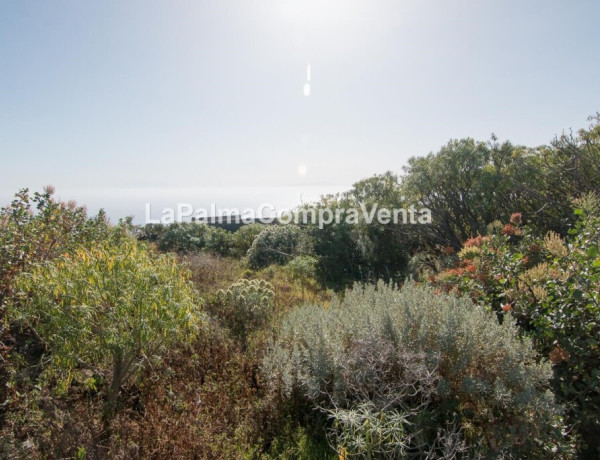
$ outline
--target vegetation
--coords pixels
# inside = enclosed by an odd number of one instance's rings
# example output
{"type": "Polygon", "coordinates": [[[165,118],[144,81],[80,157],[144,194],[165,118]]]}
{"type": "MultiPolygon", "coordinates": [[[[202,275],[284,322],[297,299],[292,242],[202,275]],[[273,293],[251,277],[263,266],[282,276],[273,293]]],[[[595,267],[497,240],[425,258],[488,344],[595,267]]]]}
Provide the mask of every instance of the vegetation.
{"type": "Polygon", "coordinates": [[[36,194],[22,189],[0,214],[0,457],[9,458],[433,458],[594,458],[600,455],[600,294],[600,117],[595,116],[588,129],[562,135],[545,146],[530,148],[496,140],[453,139],[436,153],[410,160],[400,176],[390,172],[360,180],[349,191],[298,207],[296,213],[386,208],[404,210],[426,207],[432,211],[432,224],[379,222],[365,218],[323,225],[312,218],[297,224],[214,225],[195,222],[134,226],[129,218],[111,225],[103,213],[89,217],[84,207],[55,200],[51,186],[36,194]]]}
{"type": "Polygon", "coordinates": [[[451,291],[472,297],[475,301],[500,315],[507,314],[515,317],[526,335],[533,339],[539,355],[550,359],[554,364],[554,391],[559,400],[567,406],[570,419],[584,438],[587,446],[594,446],[600,426],[600,351],[598,339],[600,332],[600,260],[599,255],[600,239],[599,200],[592,195],[576,201],[575,215],[579,219],[564,241],[557,233],[550,232],[544,237],[535,237],[529,227],[522,225],[520,214],[513,214],[508,224],[496,226],[497,230],[488,237],[478,237],[466,241],[453,268],[447,269],[430,278],[432,283],[446,291],[451,291]]]}
{"type": "Polygon", "coordinates": [[[220,298],[223,310],[220,314],[224,319],[231,332],[245,344],[248,335],[251,331],[256,330],[264,326],[272,314],[272,307],[274,296],[273,287],[269,282],[262,280],[253,280],[241,279],[225,290],[219,291],[220,298]]]}
{"type": "Polygon", "coordinates": [[[84,383],[96,389],[98,379],[106,382],[106,397],[105,418],[113,417],[121,387],[145,361],[151,360],[172,343],[174,338],[192,332],[198,321],[198,309],[191,286],[179,269],[173,257],[152,255],[133,240],[125,238],[118,243],[111,241],[104,247],[77,250],[75,254],[62,256],[51,263],[36,266],[30,273],[23,273],[15,282],[19,294],[9,306],[8,317],[18,325],[32,330],[49,355],[48,369],[61,368],[61,387],[69,386],[77,370],[90,370],[94,375],[84,383]]]}
{"type": "Polygon", "coordinates": [[[274,264],[284,264],[291,260],[294,256],[300,255],[310,250],[309,245],[309,240],[303,233],[299,227],[292,225],[278,225],[267,227],[257,235],[247,253],[249,266],[254,269],[261,268],[274,264]]]}
{"type": "Polygon", "coordinates": [[[530,341],[520,339],[514,322],[507,320],[500,324],[493,315],[474,305],[469,300],[434,294],[432,290],[407,283],[402,291],[381,282],[376,285],[356,286],[326,310],[308,305],[294,310],[282,321],[279,335],[265,359],[264,368],[270,384],[288,395],[299,393],[311,404],[330,413],[338,424],[334,431],[335,446],[341,444],[351,456],[369,457],[376,453],[394,456],[447,456],[451,453],[465,453],[471,448],[484,455],[498,457],[510,454],[522,457],[568,454],[569,446],[562,441],[561,408],[554,403],[547,384],[552,371],[548,363],[537,363],[530,341]],[[356,429],[357,420],[373,420],[366,431],[356,429]],[[373,430],[376,419],[385,435],[373,430]]]}

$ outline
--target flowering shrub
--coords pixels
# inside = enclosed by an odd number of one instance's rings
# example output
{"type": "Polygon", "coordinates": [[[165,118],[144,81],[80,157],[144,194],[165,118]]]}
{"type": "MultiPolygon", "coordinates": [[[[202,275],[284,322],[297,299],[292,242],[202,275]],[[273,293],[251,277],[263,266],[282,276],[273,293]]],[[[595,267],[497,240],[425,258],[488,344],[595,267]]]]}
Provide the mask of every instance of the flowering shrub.
{"type": "Polygon", "coordinates": [[[22,273],[31,270],[36,264],[53,260],[64,254],[73,254],[77,248],[93,246],[101,241],[119,239],[126,229],[126,225],[111,229],[102,211],[95,218],[88,218],[84,207],[77,206],[75,202],[62,202],[54,198],[54,189],[49,185],[41,192],[30,194],[29,189],[21,189],[10,204],[0,210],[0,422],[4,417],[5,411],[9,410],[8,400],[15,391],[9,383],[15,373],[14,357],[18,354],[14,348],[17,343],[26,343],[30,350],[35,350],[36,346],[30,343],[29,330],[22,334],[10,319],[6,317],[6,306],[11,300],[15,292],[14,281],[22,273]]]}
{"type": "Polygon", "coordinates": [[[41,193],[35,192],[32,196],[26,188],[19,191],[10,205],[0,210],[0,308],[3,299],[10,295],[12,281],[21,271],[26,270],[41,261],[50,260],[64,253],[71,252],[76,248],[106,237],[109,228],[102,212],[95,219],[88,219],[85,208],[77,206],[75,202],[61,202],[54,198],[54,189],[50,185],[41,193]]]}
{"type": "Polygon", "coordinates": [[[552,231],[543,238],[535,237],[529,228],[521,225],[521,216],[511,216],[511,222],[490,237],[482,244],[478,253],[471,256],[471,246],[466,245],[459,253],[459,261],[454,268],[443,271],[430,280],[439,291],[465,294],[497,313],[501,321],[508,314],[516,318],[523,331],[534,340],[535,347],[543,357],[550,358],[554,365],[554,390],[559,399],[567,405],[570,421],[583,438],[581,449],[593,452],[599,445],[597,436],[600,431],[600,333],[600,220],[598,199],[592,196],[578,201],[575,213],[579,218],[576,224],[569,232],[566,241],[552,231]]]}
{"type": "Polygon", "coordinates": [[[251,331],[265,325],[272,312],[274,295],[273,287],[269,282],[262,280],[253,280],[241,279],[225,290],[219,290],[219,296],[223,306],[224,312],[220,315],[225,321],[226,326],[245,344],[246,338],[251,331]]]}
{"type": "Polygon", "coordinates": [[[558,456],[569,451],[561,431],[561,408],[555,404],[547,386],[552,371],[548,362],[536,363],[535,353],[529,340],[518,338],[518,329],[510,318],[500,325],[494,315],[472,304],[470,300],[435,294],[432,289],[411,284],[400,290],[380,282],[377,286],[355,287],[326,309],[315,306],[306,306],[292,311],[281,323],[280,332],[264,362],[264,372],[270,385],[288,395],[301,394],[309,404],[320,407],[333,416],[335,439],[344,440],[346,449],[360,444],[369,431],[351,435],[347,412],[367,407],[371,415],[379,416],[388,431],[390,419],[400,417],[407,420],[390,432],[390,442],[373,445],[374,450],[399,449],[411,456],[445,455],[440,436],[452,440],[453,445],[472,450],[478,455],[527,457],[558,456]]]}

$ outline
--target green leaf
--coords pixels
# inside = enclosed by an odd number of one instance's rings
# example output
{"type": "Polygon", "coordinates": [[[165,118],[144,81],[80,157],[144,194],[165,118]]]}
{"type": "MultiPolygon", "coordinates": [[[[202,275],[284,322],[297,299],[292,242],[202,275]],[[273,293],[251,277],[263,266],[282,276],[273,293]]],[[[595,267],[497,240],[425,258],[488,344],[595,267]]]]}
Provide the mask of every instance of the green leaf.
{"type": "Polygon", "coordinates": [[[590,258],[594,258],[598,257],[599,251],[597,246],[592,246],[587,249],[587,256],[590,258]]]}

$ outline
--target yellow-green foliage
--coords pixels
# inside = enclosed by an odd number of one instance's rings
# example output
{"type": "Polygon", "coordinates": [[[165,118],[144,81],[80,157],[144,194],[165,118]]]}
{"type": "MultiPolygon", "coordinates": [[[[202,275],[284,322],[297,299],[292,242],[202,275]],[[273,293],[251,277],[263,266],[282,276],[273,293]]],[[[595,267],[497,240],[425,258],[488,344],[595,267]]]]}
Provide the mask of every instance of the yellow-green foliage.
{"type": "Polygon", "coordinates": [[[481,250],[479,247],[475,246],[465,246],[458,254],[460,259],[463,260],[469,260],[474,259],[479,256],[481,250]]]}
{"type": "Polygon", "coordinates": [[[94,245],[96,241],[108,238],[111,233],[117,237],[118,230],[109,227],[102,211],[95,218],[89,219],[84,208],[71,201],[67,203],[56,200],[53,195],[55,190],[50,185],[41,193],[30,194],[27,188],[18,192],[10,205],[0,210],[0,305],[3,299],[10,296],[12,280],[21,272],[42,261],[51,260],[61,254],[74,251],[77,247],[94,245]]]}
{"type": "Polygon", "coordinates": [[[302,280],[295,277],[291,271],[289,266],[281,266],[273,265],[256,272],[252,272],[248,275],[260,279],[264,279],[272,284],[275,295],[274,300],[275,304],[274,309],[276,316],[288,312],[294,308],[303,304],[307,301],[312,302],[319,302],[326,305],[330,302],[332,294],[332,290],[326,290],[311,278],[303,284],[302,280]]]}
{"type": "Polygon", "coordinates": [[[113,374],[107,398],[110,406],[114,405],[120,386],[145,359],[153,357],[171,342],[182,335],[193,332],[199,322],[199,307],[187,274],[179,269],[173,256],[156,256],[128,237],[118,244],[105,244],[92,249],[80,249],[71,255],[66,254],[49,263],[37,266],[17,278],[15,285],[18,291],[9,311],[11,318],[33,329],[46,346],[57,369],[67,371],[63,374],[68,381],[74,368],[90,368],[99,375],[113,374]]]}

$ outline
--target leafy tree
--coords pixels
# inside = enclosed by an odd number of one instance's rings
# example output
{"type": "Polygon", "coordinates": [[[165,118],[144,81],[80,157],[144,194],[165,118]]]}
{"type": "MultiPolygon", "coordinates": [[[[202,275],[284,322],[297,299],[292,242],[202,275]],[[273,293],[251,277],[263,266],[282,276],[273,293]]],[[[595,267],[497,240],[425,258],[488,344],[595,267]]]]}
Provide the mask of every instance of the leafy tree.
{"type": "Polygon", "coordinates": [[[533,148],[514,146],[509,142],[499,143],[494,135],[488,143],[479,142],[469,138],[451,141],[438,152],[424,157],[410,159],[401,182],[403,193],[409,201],[416,201],[433,211],[433,225],[416,227],[414,236],[421,248],[438,249],[449,245],[458,250],[464,241],[476,235],[485,233],[487,225],[514,212],[521,212],[531,225],[534,232],[542,235],[551,230],[564,235],[569,225],[573,223],[570,200],[600,190],[600,115],[591,118],[592,124],[588,129],[580,130],[577,135],[564,134],[554,139],[549,145],[533,148]]]}
{"type": "Polygon", "coordinates": [[[491,149],[484,143],[469,139],[452,140],[436,154],[431,153],[425,157],[410,159],[402,181],[402,189],[409,201],[417,202],[431,210],[433,218],[431,226],[421,226],[417,229],[419,241],[425,247],[432,248],[451,245],[458,248],[462,242],[472,236],[483,232],[487,224],[498,218],[498,213],[506,215],[506,207],[510,205],[510,190],[502,176],[507,163],[513,159],[514,148],[509,143],[491,149]]]}
{"type": "Polygon", "coordinates": [[[397,279],[401,277],[406,266],[411,249],[408,228],[411,222],[385,223],[380,222],[375,218],[371,223],[365,222],[364,210],[371,213],[375,210],[387,209],[391,212],[397,209],[405,209],[406,205],[398,177],[390,172],[356,182],[347,194],[348,202],[354,207],[361,210],[359,224],[355,229],[357,245],[362,254],[371,281],[382,279],[386,280],[397,279]]]}
{"type": "Polygon", "coordinates": [[[540,194],[541,204],[537,212],[532,214],[530,221],[535,227],[547,230],[554,230],[564,235],[567,230],[574,222],[572,211],[571,199],[583,197],[588,193],[600,193],[600,114],[589,118],[591,125],[586,129],[581,129],[575,135],[571,132],[559,135],[547,146],[542,146],[534,150],[538,178],[538,189],[530,192],[540,194]]]}
{"type": "Polygon", "coordinates": [[[328,209],[335,213],[339,209],[345,209],[349,207],[347,199],[342,195],[327,195],[322,197],[319,202],[305,205],[297,210],[297,212],[305,212],[308,218],[307,224],[301,228],[308,234],[313,242],[314,256],[318,258],[318,279],[326,285],[338,289],[342,289],[356,280],[361,279],[363,263],[362,255],[357,245],[357,239],[355,231],[355,226],[344,221],[338,223],[334,222],[330,224],[319,227],[317,220],[319,210],[328,209]],[[313,222],[311,211],[316,218],[313,222]]]}
{"type": "Polygon", "coordinates": [[[397,176],[388,172],[355,183],[351,190],[342,194],[325,196],[318,202],[304,207],[305,210],[314,209],[316,217],[321,210],[328,210],[334,215],[339,212],[341,217],[340,221],[318,226],[318,222],[310,222],[308,229],[315,241],[314,248],[319,260],[319,276],[327,285],[340,289],[357,280],[366,281],[381,278],[388,280],[401,277],[411,250],[404,224],[380,223],[377,219],[377,211],[384,208],[391,211],[405,206],[397,176]],[[355,209],[358,213],[357,220],[347,219],[349,209],[355,209]],[[373,220],[368,222],[363,213],[373,214],[373,220]]]}

